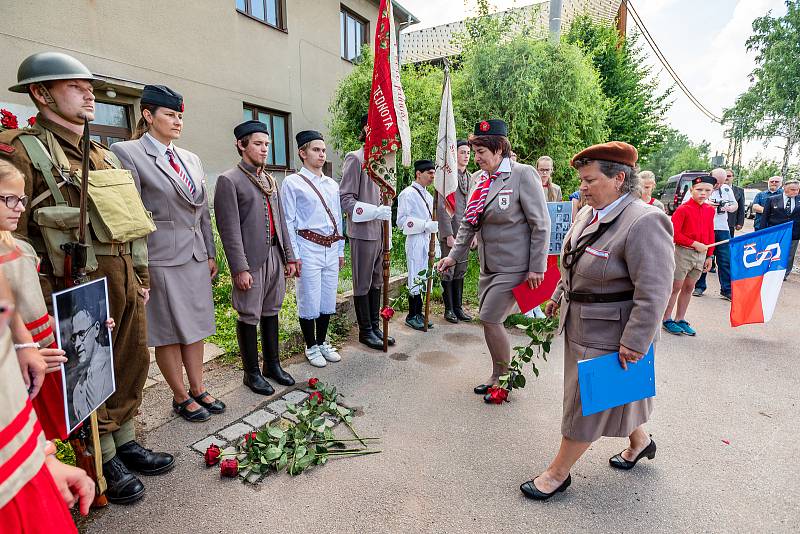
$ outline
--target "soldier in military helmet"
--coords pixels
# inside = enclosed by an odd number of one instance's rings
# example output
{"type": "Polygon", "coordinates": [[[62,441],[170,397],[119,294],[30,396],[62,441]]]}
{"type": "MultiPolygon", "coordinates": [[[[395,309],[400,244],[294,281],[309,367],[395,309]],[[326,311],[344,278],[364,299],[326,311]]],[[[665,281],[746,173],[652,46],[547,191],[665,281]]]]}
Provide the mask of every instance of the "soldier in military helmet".
{"type": "MultiPolygon", "coordinates": [[[[56,52],[43,52],[27,57],[19,67],[17,84],[9,90],[28,94],[38,110],[35,127],[23,130],[10,130],[0,133],[0,156],[8,158],[25,174],[25,194],[34,201],[21,216],[17,232],[30,240],[41,259],[41,286],[50,310],[52,310],[52,292],[66,288],[68,273],[65,268],[63,255],[53,241],[58,239],[52,228],[43,229],[54,208],[66,209],[80,206],[80,190],[77,185],[84,151],[81,143],[84,119],[93,120],[95,112],[94,87],[100,83],[84,64],[71,56],[56,52]]],[[[101,448],[104,475],[108,484],[107,497],[113,503],[129,503],[137,500],[144,494],[144,485],[131,471],[149,475],[162,474],[174,467],[174,457],[146,449],[137,442],[133,419],[138,410],[149,367],[149,353],[146,345],[144,305],[148,298],[149,285],[145,235],[153,230],[140,220],[142,230],[127,241],[113,241],[107,233],[114,231],[113,222],[103,219],[108,216],[108,208],[92,201],[90,211],[90,245],[86,269],[89,279],[107,278],[110,312],[117,322],[112,337],[115,354],[125,355],[114,360],[115,392],[97,411],[101,448]]],[[[107,179],[113,173],[124,173],[114,155],[103,145],[93,142],[89,156],[90,179],[107,179]]],[[[141,207],[141,200],[137,194],[124,199],[132,208],[141,207]]]]}

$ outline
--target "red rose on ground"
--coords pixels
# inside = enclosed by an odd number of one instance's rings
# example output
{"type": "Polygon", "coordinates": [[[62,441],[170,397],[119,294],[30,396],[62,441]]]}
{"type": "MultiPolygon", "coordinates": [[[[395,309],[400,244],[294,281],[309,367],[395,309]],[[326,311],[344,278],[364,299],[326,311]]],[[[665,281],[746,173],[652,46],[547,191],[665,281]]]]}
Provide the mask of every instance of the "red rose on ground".
{"type": "Polygon", "coordinates": [[[255,441],[256,439],[257,434],[256,432],[252,432],[250,433],[245,435],[245,442],[251,441],[255,441]]]}
{"type": "Polygon", "coordinates": [[[18,128],[18,121],[16,116],[11,112],[5,109],[0,109],[0,125],[7,129],[14,129],[18,128]]]}
{"type": "Polygon", "coordinates": [[[234,477],[238,476],[238,462],[236,458],[223,460],[220,464],[220,472],[221,476],[226,477],[234,477]]]}
{"type": "Polygon", "coordinates": [[[319,379],[315,377],[311,377],[308,382],[308,386],[312,388],[316,388],[316,386],[319,381],[319,379]]]}
{"type": "Polygon", "coordinates": [[[382,309],[380,313],[381,317],[385,319],[390,320],[393,316],[395,314],[395,310],[390,306],[387,306],[382,309]]]}
{"type": "Polygon", "coordinates": [[[318,391],[313,391],[309,396],[309,401],[314,402],[318,403],[316,404],[320,404],[323,402],[323,398],[322,394],[318,391]]]}
{"type": "Polygon", "coordinates": [[[490,128],[490,124],[486,121],[484,121],[480,123],[479,127],[480,131],[485,132],[489,130],[490,128]]]}
{"type": "Polygon", "coordinates": [[[207,449],[204,454],[204,458],[207,466],[211,466],[215,465],[219,462],[219,458],[221,454],[220,448],[216,445],[212,444],[207,449]]]}
{"type": "Polygon", "coordinates": [[[507,402],[508,390],[497,386],[492,386],[494,387],[489,388],[488,392],[490,396],[490,402],[496,404],[502,404],[503,402],[507,402]]]}
{"type": "Polygon", "coordinates": [[[33,126],[36,124],[36,117],[34,116],[30,117],[29,117],[27,121],[28,126],[32,127],[33,126]]]}

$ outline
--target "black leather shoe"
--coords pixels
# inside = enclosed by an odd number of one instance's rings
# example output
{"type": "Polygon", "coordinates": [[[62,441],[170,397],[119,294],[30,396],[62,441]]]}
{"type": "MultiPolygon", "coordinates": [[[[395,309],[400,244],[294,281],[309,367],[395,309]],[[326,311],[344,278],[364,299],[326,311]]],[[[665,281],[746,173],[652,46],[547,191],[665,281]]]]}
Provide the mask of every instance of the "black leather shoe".
{"type": "Polygon", "coordinates": [[[195,401],[190,397],[186,400],[180,403],[179,403],[173,399],[172,403],[173,405],[173,410],[179,415],[189,422],[203,422],[208,420],[212,416],[207,409],[201,406],[197,410],[191,411],[187,407],[195,401]]]}
{"type": "Polygon", "coordinates": [[[557,493],[565,491],[571,485],[571,475],[570,473],[563,483],[551,493],[546,493],[539,490],[535,485],[533,480],[523,483],[520,488],[525,497],[535,500],[543,501],[547,500],[557,493]]]}
{"type": "Polygon", "coordinates": [[[485,395],[488,391],[491,386],[492,385],[486,384],[482,384],[477,386],[474,388],[474,393],[478,395],[485,395]]]}
{"type": "Polygon", "coordinates": [[[109,461],[104,463],[102,467],[107,486],[105,494],[109,502],[116,504],[130,504],[140,499],[144,494],[145,488],[139,479],[133,474],[128,469],[119,457],[120,456],[116,456],[109,461]]]}
{"type": "Polygon", "coordinates": [[[652,438],[650,444],[641,451],[633,461],[626,460],[622,457],[621,453],[616,455],[609,459],[609,464],[614,468],[624,470],[631,470],[641,458],[646,457],[651,460],[654,459],[656,451],[656,445],[652,438]]]}
{"type": "Polygon", "coordinates": [[[208,392],[204,390],[204,392],[196,396],[191,394],[191,392],[188,392],[191,398],[195,400],[198,404],[207,410],[212,414],[222,414],[225,410],[226,406],[223,402],[218,399],[210,402],[203,400],[210,396],[208,392]]]}
{"type": "Polygon", "coordinates": [[[257,394],[268,396],[273,395],[275,391],[271,384],[263,376],[260,371],[253,373],[245,373],[243,379],[243,384],[249,388],[252,391],[257,394]]]}
{"type": "MultiPolygon", "coordinates": [[[[384,334],[380,327],[382,320],[380,314],[382,297],[380,288],[371,288],[368,294],[370,323],[375,336],[381,340],[381,349],[382,351],[383,338],[384,334]]],[[[395,339],[391,336],[387,337],[388,346],[395,346],[395,339]]]]}
{"type": "Polygon", "coordinates": [[[263,356],[263,363],[262,372],[263,376],[273,379],[279,384],[286,386],[291,386],[295,384],[293,377],[281,367],[280,360],[279,325],[277,314],[274,316],[265,316],[261,317],[261,336],[263,356]]]}
{"type": "Polygon", "coordinates": [[[131,441],[117,448],[117,456],[125,465],[126,467],[143,475],[159,475],[165,473],[170,470],[175,466],[175,459],[171,454],[153,451],[145,448],[135,441],[131,441]]]}

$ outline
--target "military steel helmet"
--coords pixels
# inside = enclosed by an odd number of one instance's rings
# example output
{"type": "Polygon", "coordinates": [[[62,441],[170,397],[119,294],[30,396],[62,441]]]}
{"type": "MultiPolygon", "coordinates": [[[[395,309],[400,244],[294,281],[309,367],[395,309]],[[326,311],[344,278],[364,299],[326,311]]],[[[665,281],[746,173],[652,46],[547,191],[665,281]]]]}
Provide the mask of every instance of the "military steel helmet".
{"type": "Polygon", "coordinates": [[[81,79],[92,81],[93,85],[97,85],[101,83],[83,63],[71,56],[58,52],[41,52],[28,57],[20,64],[17,77],[18,81],[17,85],[10,87],[9,91],[20,93],[27,93],[29,84],[58,80],[81,79]]]}

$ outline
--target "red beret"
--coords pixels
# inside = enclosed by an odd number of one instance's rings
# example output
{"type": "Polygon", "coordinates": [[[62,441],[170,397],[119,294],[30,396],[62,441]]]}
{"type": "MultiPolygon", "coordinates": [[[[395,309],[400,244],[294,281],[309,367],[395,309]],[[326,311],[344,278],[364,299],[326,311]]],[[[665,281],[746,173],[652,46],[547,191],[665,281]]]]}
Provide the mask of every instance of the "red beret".
{"type": "Polygon", "coordinates": [[[575,162],[581,159],[602,160],[614,162],[634,167],[638,159],[638,153],[635,147],[627,143],[616,141],[606,143],[593,145],[581,151],[572,158],[570,165],[575,167],[575,162]]]}

